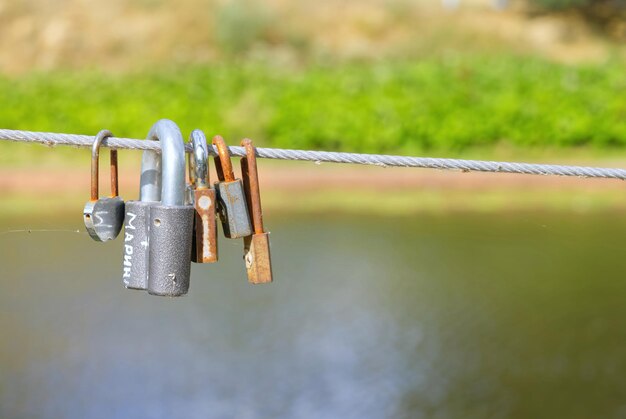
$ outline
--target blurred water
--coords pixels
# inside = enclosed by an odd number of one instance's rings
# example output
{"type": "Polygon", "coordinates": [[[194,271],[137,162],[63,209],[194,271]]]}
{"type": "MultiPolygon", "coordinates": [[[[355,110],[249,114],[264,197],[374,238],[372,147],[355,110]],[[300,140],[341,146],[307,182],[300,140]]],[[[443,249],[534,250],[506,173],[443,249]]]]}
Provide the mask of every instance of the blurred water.
{"type": "MultiPolygon", "coordinates": [[[[5,418],[233,418],[553,418],[626,417],[626,244],[626,219],[619,215],[520,214],[493,216],[448,215],[407,218],[319,217],[266,217],[271,228],[276,282],[269,286],[248,286],[241,258],[242,241],[221,239],[219,265],[194,266],[190,295],[177,299],[153,297],[121,287],[120,242],[97,244],[81,233],[65,232],[0,233],[0,377],[0,417],[5,418]]],[[[82,228],[80,218],[73,220],[3,220],[0,231],[18,228],[82,228]]]]}

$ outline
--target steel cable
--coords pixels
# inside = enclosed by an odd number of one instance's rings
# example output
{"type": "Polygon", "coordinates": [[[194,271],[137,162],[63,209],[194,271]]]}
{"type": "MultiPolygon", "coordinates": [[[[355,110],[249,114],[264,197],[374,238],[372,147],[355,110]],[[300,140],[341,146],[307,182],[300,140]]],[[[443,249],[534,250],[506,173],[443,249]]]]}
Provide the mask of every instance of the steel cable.
{"type": "MultiPolygon", "coordinates": [[[[512,173],[542,175],[568,176],[590,178],[605,178],[626,180],[626,169],[562,165],[471,160],[440,158],[398,156],[388,155],[300,150],[269,148],[256,148],[258,158],[356,164],[386,167],[410,167],[449,170],[456,170],[465,172],[474,171],[498,173],[512,173]]],[[[91,147],[95,136],[72,134],[67,134],[0,129],[0,140],[43,144],[52,147],[59,145],[66,145],[78,147],[91,147]]],[[[157,141],[139,140],[135,139],[111,137],[104,140],[102,146],[117,149],[142,150],[153,150],[160,151],[162,145],[157,141]]],[[[245,151],[243,147],[231,146],[230,151],[233,156],[245,157],[245,151]]],[[[213,155],[217,154],[215,149],[209,144],[209,153],[213,155]]],[[[187,145],[187,151],[191,151],[191,146],[187,145]]]]}

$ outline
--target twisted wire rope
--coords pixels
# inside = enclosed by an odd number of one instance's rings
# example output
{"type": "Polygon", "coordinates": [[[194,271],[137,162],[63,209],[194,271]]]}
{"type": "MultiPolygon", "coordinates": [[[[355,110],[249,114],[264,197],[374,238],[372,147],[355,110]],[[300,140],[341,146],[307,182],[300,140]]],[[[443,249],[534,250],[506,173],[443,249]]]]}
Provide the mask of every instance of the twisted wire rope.
{"type": "MultiPolygon", "coordinates": [[[[454,159],[442,158],[419,157],[320,151],[271,148],[255,148],[259,158],[369,165],[384,167],[409,167],[464,171],[462,172],[477,171],[482,172],[566,176],[590,178],[604,178],[626,180],[626,169],[563,165],[454,159]]],[[[94,136],[84,135],[40,132],[4,129],[0,129],[0,140],[42,144],[52,147],[60,145],[67,145],[77,147],[92,147],[94,136]]],[[[157,141],[140,140],[127,138],[109,137],[102,142],[102,146],[114,149],[145,150],[161,151],[161,144],[157,141]]],[[[245,151],[243,147],[231,146],[230,151],[233,156],[245,157],[245,151]]],[[[217,154],[216,149],[209,145],[209,152],[212,156],[217,154]]],[[[187,151],[191,151],[191,146],[186,144],[187,151]]]]}

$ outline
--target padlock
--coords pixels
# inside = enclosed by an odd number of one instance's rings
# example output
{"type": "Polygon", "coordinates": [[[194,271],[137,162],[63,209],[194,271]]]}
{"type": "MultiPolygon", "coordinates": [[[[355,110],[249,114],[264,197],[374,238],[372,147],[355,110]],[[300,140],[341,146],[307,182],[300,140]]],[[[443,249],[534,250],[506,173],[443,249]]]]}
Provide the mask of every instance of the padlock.
{"type": "Polygon", "coordinates": [[[193,191],[193,203],[195,211],[194,230],[192,245],[191,261],[197,263],[212,263],[218,261],[216,213],[216,190],[210,187],[208,161],[208,149],[205,135],[201,130],[197,129],[191,133],[190,140],[193,149],[189,162],[189,175],[193,191]]]}
{"type": "Polygon", "coordinates": [[[230,158],[229,150],[221,136],[214,136],[212,144],[216,146],[218,155],[215,159],[216,163],[216,170],[220,181],[215,183],[215,187],[217,195],[217,209],[223,227],[224,235],[228,238],[241,238],[252,234],[252,229],[248,209],[245,200],[242,179],[235,179],[230,158]]]}
{"type": "MultiPolygon", "coordinates": [[[[142,158],[140,182],[140,196],[138,201],[127,201],[125,210],[124,227],[123,276],[123,282],[126,288],[141,290],[146,290],[148,285],[148,279],[150,215],[150,207],[157,204],[161,198],[161,157],[153,151],[148,150],[143,153],[142,158]]],[[[163,150],[169,150],[175,148],[174,144],[170,144],[173,140],[166,136],[161,142],[163,150]]],[[[147,138],[152,140],[152,130],[147,138]]]]}
{"type": "MultiPolygon", "coordinates": [[[[161,201],[149,207],[149,225],[148,292],[153,295],[170,296],[179,296],[188,293],[190,274],[190,264],[194,214],[194,206],[185,204],[185,147],[182,136],[178,127],[174,122],[167,120],[160,120],[151,129],[147,139],[159,140],[163,143],[161,157],[162,164],[161,189],[161,201]]],[[[153,151],[155,160],[159,156],[153,151]]]]}
{"type": "Polygon", "coordinates": [[[99,198],[99,150],[102,140],[114,136],[109,130],[102,130],[96,136],[92,147],[91,166],[91,182],[90,201],[84,206],[83,216],[86,229],[89,235],[93,240],[102,242],[115,239],[121,230],[124,218],[124,202],[118,193],[118,177],[117,150],[110,149],[110,167],[111,189],[111,197],[103,198],[99,198]]]}
{"type": "Polygon", "coordinates": [[[240,143],[246,149],[246,157],[241,159],[241,168],[246,200],[251,217],[254,233],[250,236],[244,237],[244,258],[246,266],[248,281],[253,284],[271,283],[273,279],[270,250],[269,232],[264,231],[258,174],[256,159],[256,152],[251,140],[245,139],[240,143]]]}

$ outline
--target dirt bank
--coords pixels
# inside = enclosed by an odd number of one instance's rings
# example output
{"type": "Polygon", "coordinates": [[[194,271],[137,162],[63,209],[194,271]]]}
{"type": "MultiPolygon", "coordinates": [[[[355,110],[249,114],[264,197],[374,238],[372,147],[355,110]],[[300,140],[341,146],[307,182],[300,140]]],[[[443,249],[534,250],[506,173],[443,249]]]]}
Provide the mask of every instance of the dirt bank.
{"type": "MultiPolygon", "coordinates": [[[[418,212],[539,210],[548,209],[583,211],[598,209],[626,209],[625,185],[622,181],[610,180],[481,173],[468,173],[415,169],[342,166],[327,164],[286,163],[280,166],[260,164],[260,177],[264,207],[269,211],[322,212],[398,213],[402,214],[418,212]]],[[[0,169],[0,213],[19,215],[49,211],[79,213],[89,194],[89,170],[52,170],[44,172],[22,169],[0,169]]],[[[121,171],[120,194],[127,200],[137,198],[139,187],[138,171],[121,171]]],[[[108,175],[104,169],[102,187],[103,194],[108,194],[108,175]]]]}
{"type": "MultiPolygon", "coordinates": [[[[623,181],[564,177],[470,172],[442,171],[422,169],[362,167],[341,167],[331,164],[304,164],[299,167],[261,167],[260,179],[263,189],[294,193],[303,193],[322,190],[342,190],[346,191],[382,189],[393,191],[422,190],[459,190],[480,192],[497,190],[514,191],[547,191],[551,190],[588,192],[603,191],[624,191],[625,186],[623,181]]],[[[0,194],[27,194],[31,191],[38,196],[56,195],[60,192],[67,193],[89,192],[89,173],[84,170],[53,170],[39,171],[31,169],[0,169],[0,194]]],[[[120,189],[128,196],[134,196],[139,187],[139,179],[138,172],[120,171],[120,189]]],[[[102,168],[103,193],[108,193],[106,168],[102,168]]]]}

